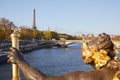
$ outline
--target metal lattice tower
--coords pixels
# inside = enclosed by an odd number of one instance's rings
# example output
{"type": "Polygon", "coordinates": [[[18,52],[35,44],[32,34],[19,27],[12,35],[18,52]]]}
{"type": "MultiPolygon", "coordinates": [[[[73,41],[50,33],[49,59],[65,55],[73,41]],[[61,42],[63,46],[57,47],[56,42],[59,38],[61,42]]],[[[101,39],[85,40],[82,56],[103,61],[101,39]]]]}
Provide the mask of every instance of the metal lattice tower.
{"type": "Polygon", "coordinates": [[[37,28],[36,25],[36,20],[35,9],[33,9],[33,22],[32,29],[36,29],[37,28]]]}

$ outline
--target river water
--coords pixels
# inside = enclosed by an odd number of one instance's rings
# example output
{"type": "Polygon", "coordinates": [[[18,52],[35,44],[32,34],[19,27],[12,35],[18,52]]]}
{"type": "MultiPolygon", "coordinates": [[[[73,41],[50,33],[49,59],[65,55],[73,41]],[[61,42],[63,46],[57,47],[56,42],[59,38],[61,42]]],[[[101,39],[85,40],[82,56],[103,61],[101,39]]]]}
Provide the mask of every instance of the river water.
{"type": "MultiPolygon", "coordinates": [[[[30,65],[42,71],[43,73],[51,75],[59,75],[75,71],[82,70],[87,71],[92,70],[91,66],[87,65],[84,65],[81,58],[80,59],[81,53],[81,44],[71,44],[73,45],[69,45],[68,48],[58,48],[46,49],[42,49],[31,52],[24,55],[25,59],[30,63],[30,65]]],[[[6,63],[4,64],[0,64],[0,80],[11,80],[12,73],[11,72],[12,69],[11,64],[6,63]]],[[[23,76],[22,72],[19,73],[21,73],[20,77],[21,75],[21,80],[25,80],[24,76],[23,76]]]]}

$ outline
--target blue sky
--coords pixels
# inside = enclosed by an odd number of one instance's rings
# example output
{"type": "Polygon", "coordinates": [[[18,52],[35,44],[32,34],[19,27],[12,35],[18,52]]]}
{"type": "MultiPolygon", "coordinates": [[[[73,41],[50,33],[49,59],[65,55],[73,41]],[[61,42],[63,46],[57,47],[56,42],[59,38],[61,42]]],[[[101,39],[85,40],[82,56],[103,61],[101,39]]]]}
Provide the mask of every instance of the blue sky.
{"type": "Polygon", "coordinates": [[[46,30],[49,28],[52,30],[63,33],[74,34],[90,34],[88,33],[98,34],[104,32],[108,33],[109,34],[116,34],[116,35],[120,34],[120,0],[0,0],[0,17],[4,17],[8,19],[13,22],[17,26],[22,26],[22,25],[31,27],[32,26],[33,12],[34,7],[36,10],[36,24],[39,30],[46,30]]]}

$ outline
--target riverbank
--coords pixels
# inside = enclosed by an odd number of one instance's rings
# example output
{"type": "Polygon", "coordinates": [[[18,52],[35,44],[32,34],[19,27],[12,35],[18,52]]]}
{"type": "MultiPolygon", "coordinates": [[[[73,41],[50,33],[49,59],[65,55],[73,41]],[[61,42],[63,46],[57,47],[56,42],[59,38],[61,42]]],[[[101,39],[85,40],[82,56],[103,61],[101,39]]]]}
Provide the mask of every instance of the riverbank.
{"type": "MultiPolygon", "coordinates": [[[[21,45],[19,49],[23,54],[37,50],[42,49],[52,48],[53,46],[54,45],[48,44],[44,44],[40,45],[37,43],[32,44],[28,43],[27,44],[21,45]]],[[[0,64],[8,62],[7,61],[7,55],[9,51],[9,48],[11,47],[8,47],[3,50],[1,50],[0,55],[0,64]]],[[[59,47],[61,46],[57,46],[55,47],[59,47]]]]}

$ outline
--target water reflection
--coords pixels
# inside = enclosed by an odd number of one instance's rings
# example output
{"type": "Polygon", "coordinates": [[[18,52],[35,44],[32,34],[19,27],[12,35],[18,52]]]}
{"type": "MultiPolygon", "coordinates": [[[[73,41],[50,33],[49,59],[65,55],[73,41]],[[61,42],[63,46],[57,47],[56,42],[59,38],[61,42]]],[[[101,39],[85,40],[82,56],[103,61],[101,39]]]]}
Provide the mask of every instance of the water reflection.
{"type": "Polygon", "coordinates": [[[69,43],[68,48],[81,48],[82,44],[78,43],[73,43],[75,44],[70,44],[69,43]]]}

